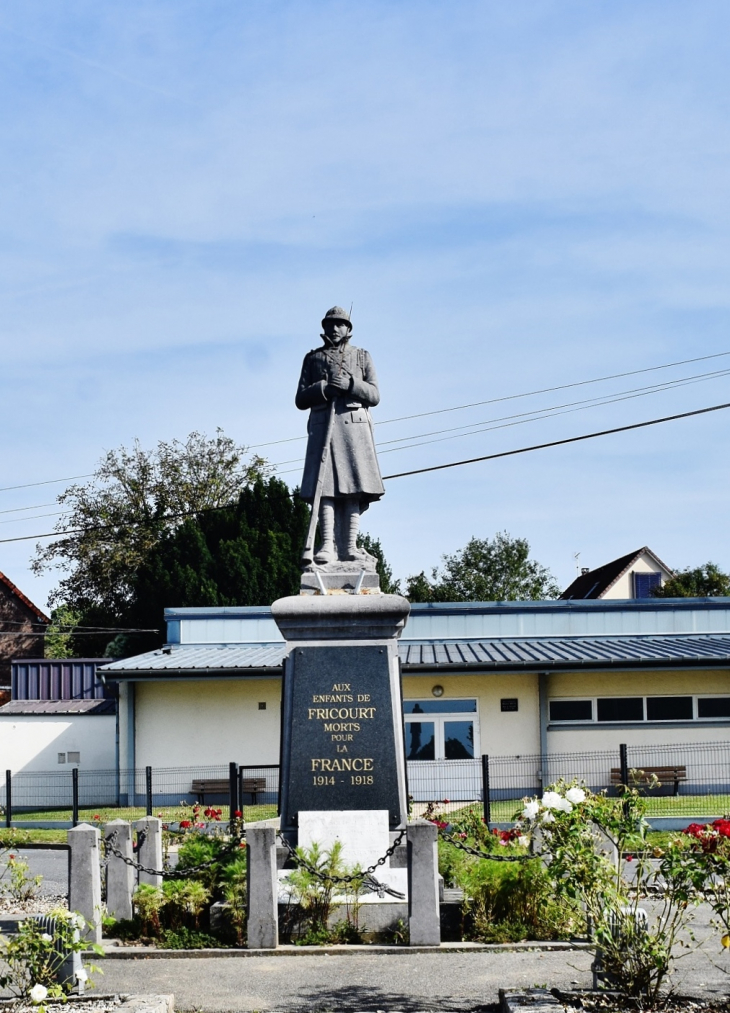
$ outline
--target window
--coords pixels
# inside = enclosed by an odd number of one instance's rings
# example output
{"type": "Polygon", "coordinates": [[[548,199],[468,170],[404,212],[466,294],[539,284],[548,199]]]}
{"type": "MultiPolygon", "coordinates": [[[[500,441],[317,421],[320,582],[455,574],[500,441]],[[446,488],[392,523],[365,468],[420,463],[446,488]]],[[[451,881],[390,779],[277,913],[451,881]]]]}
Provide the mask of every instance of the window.
{"type": "Polygon", "coordinates": [[[730,696],[674,696],[658,696],[614,697],[578,700],[564,699],[553,699],[549,701],[549,721],[557,723],[580,722],[690,722],[694,720],[730,720],[730,696]]]}
{"type": "Polygon", "coordinates": [[[425,700],[408,700],[403,703],[405,725],[406,753],[407,760],[431,760],[440,759],[453,760],[474,758],[478,753],[476,720],[471,716],[477,713],[477,703],[475,699],[455,699],[441,698],[425,700]],[[420,719],[422,714],[426,719],[420,719]]]}
{"type": "Polygon", "coordinates": [[[661,572],[652,572],[646,573],[634,572],[634,598],[647,598],[652,597],[652,589],[661,585],[661,572]]]}
{"type": "Polygon", "coordinates": [[[724,697],[698,697],[697,702],[697,716],[699,719],[716,718],[730,718],[730,696],[724,697]]]}
{"type": "Polygon", "coordinates": [[[630,697],[624,698],[613,697],[597,699],[597,722],[611,722],[644,721],[644,702],[643,697],[630,697]]]}
{"type": "Polygon", "coordinates": [[[67,756],[68,762],[74,764],[80,764],[80,752],[76,751],[68,751],[67,756]]]}
{"type": "Polygon", "coordinates": [[[647,713],[647,720],[652,721],[693,720],[693,698],[689,696],[682,696],[674,697],[666,696],[664,697],[648,697],[646,701],[647,713]]]}
{"type": "Polygon", "coordinates": [[[66,762],[66,755],[64,752],[60,752],[59,754],[58,752],[58,763],[61,764],[65,764],[66,762]]]}
{"type": "Polygon", "coordinates": [[[549,705],[550,721],[592,721],[593,715],[593,708],[591,700],[552,700],[549,705]]]}

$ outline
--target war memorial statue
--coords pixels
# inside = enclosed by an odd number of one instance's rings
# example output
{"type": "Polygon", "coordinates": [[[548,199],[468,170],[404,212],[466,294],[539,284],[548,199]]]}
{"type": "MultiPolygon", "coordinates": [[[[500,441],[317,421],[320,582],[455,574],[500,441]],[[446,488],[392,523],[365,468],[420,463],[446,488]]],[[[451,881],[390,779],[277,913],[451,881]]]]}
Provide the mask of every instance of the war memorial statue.
{"type": "Polygon", "coordinates": [[[312,522],[303,555],[303,566],[331,572],[361,570],[375,572],[375,559],[357,544],[361,516],[371,502],[378,500],[384,492],[376,454],[370,408],[378,405],[380,398],[374,366],[369,352],[350,344],[352,325],[349,314],[337,305],[326,312],[322,322],[323,347],[310,351],[304,359],[296,395],[296,407],[309,411],[308,440],[300,496],[312,505],[312,522]],[[322,544],[314,552],[314,536],[318,521],[322,544]]]}
{"type": "MultiPolygon", "coordinates": [[[[348,343],[353,329],[348,313],[335,306],[322,319],[324,346],[305,355],[296,397],[297,408],[309,410],[308,443],[300,496],[312,505],[299,593],[274,601],[271,613],[287,645],[282,686],[282,733],[280,751],[279,835],[288,848],[329,848],[339,840],[344,861],[366,871],[370,891],[362,902],[370,909],[374,925],[381,929],[408,915],[411,945],[437,945],[440,938],[436,827],[425,821],[408,822],[405,745],[398,641],[411,610],[405,597],[381,592],[374,558],[357,545],[360,516],[384,491],[376,454],[369,409],[379,403],[377,379],[369,353],[348,343]],[[318,522],[322,540],[315,552],[314,542],[318,522]]],[[[248,947],[276,947],[279,878],[287,873],[279,869],[273,828],[250,826],[248,947]]]]}

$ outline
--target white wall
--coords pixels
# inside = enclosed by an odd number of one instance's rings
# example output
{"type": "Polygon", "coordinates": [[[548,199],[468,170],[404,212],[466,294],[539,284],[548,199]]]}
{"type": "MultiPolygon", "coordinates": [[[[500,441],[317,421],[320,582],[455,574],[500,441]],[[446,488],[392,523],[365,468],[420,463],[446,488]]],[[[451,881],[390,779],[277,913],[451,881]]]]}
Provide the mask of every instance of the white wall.
{"type": "Polygon", "coordinates": [[[76,715],[8,715],[0,717],[0,771],[10,770],[14,772],[49,771],[55,773],[70,771],[71,766],[58,763],[58,754],[77,750],[81,755],[79,770],[113,770],[116,765],[116,720],[114,716],[76,715]]]}
{"type": "Polygon", "coordinates": [[[275,764],[279,762],[280,710],[281,679],[249,679],[245,680],[211,680],[138,683],[136,687],[136,767],[177,767],[225,765],[232,761],[242,764],[275,764]],[[259,701],[267,703],[264,711],[258,709],[259,701]]]}
{"type": "Polygon", "coordinates": [[[634,573],[661,573],[661,583],[664,584],[671,574],[653,557],[646,553],[642,553],[632,565],[631,569],[621,576],[608,590],[602,597],[606,599],[630,599],[635,597],[634,573]]]}

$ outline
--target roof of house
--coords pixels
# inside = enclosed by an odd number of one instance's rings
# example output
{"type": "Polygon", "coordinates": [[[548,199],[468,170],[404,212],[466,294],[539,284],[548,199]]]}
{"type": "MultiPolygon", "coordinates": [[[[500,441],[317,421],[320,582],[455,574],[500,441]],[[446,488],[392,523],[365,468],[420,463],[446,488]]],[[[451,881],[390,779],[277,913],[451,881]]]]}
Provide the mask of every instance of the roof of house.
{"type": "MultiPolygon", "coordinates": [[[[580,637],[495,638],[483,640],[400,642],[399,651],[404,673],[439,669],[493,671],[568,669],[577,670],[589,668],[693,667],[697,666],[730,667],[730,634],[580,637]]],[[[155,651],[109,664],[102,670],[108,679],[232,677],[239,671],[242,676],[277,675],[292,645],[279,644],[182,645],[155,651]]]]}
{"type": "Polygon", "coordinates": [[[560,599],[598,599],[604,594],[627,572],[640,556],[647,553],[667,572],[671,574],[671,569],[664,564],[651,549],[646,546],[578,576],[560,595],[560,599]]]}
{"type": "Polygon", "coordinates": [[[36,615],[41,622],[46,623],[50,623],[50,618],[43,613],[3,572],[0,570],[0,583],[4,584],[26,607],[36,615]]]}
{"type": "Polygon", "coordinates": [[[107,700],[14,700],[0,707],[0,717],[59,715],[91,715],[95,716],[112,715],[116,714],[116,700],[107,700]]]}

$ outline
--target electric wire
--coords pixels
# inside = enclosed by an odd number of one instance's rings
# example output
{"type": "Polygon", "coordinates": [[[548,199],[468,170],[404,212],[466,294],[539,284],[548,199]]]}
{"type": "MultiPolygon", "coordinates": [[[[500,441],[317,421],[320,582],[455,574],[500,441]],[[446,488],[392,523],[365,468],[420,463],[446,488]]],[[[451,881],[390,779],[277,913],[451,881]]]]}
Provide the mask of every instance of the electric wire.
{"type": "Polygon", "coordinates": [[[511,456],[552,447],[586,440],[608,435],[647,427],[670,421],[677,420],[730,408],[730,402],[718,405],[642,422],[567,438],[555,441],[454,462],[442,464],[390,475],[382,476],[383,481],[420,474],[503,457],[511,456]]]}
{"type": "MultiPolygon", "coordinates": [[[[389,453],[420,447],[495,430],[547,419],[596,407],[600,407],[657,393],[661,393],[681,387],[730,375],[730,369],[727,369],[650,386],[565,404],[553,406],[476,423],[469,426],[445,429],[384,442],[378,444],[378,455],[382,456],[389,453]],[[402,443],[406,445],[381,450],[380,447],[387,447],[391,443],[402,443]],[[436,437],[443,433],[452,433],[437,439],[426,439],[426,437],[436,437]],[[462,432],[467,428],[470,432],[462,432]]],[[[273,469],[289,464],[301,463],[305,458],[300,458],[272,464],[273,469]]],[[[279,472],[279,476],[290,474],[299,469],[292,469],[284,472],[279,472]]]]}
{"type": "MultiPolygon", "coordinates": [[[[730,408],[730,403],[721,404],[641,422],[535,445],[422,468],[383,476],[383,481],[485,461],[582,441],[604,436],[648,427],[666,422],[697,416],[730,408]]],[[[95,530],[115,530],[115,525],[98,525],[91,528],[81,528],[0,539],[0,544],[43,538],[60,538],[95,530]]],[[[166,520],[175,519],[188,516],[196,516],[213,510],[230,509],[230,504],[167,516],[166,520]]]]}
{"type": "MultiPolygon", "coordinates": [[[[456,411],[527,397],[564,390],[614,379],[646,373],[730,355],[727,351],[649,367],[561,385],[460,405],[383,420],[374,421],[374,425],[382,425],[456,411]]],[[[300,436],[250,445],[248,449],[255,449],[303,440],[306,436],[300,436]]]]}

